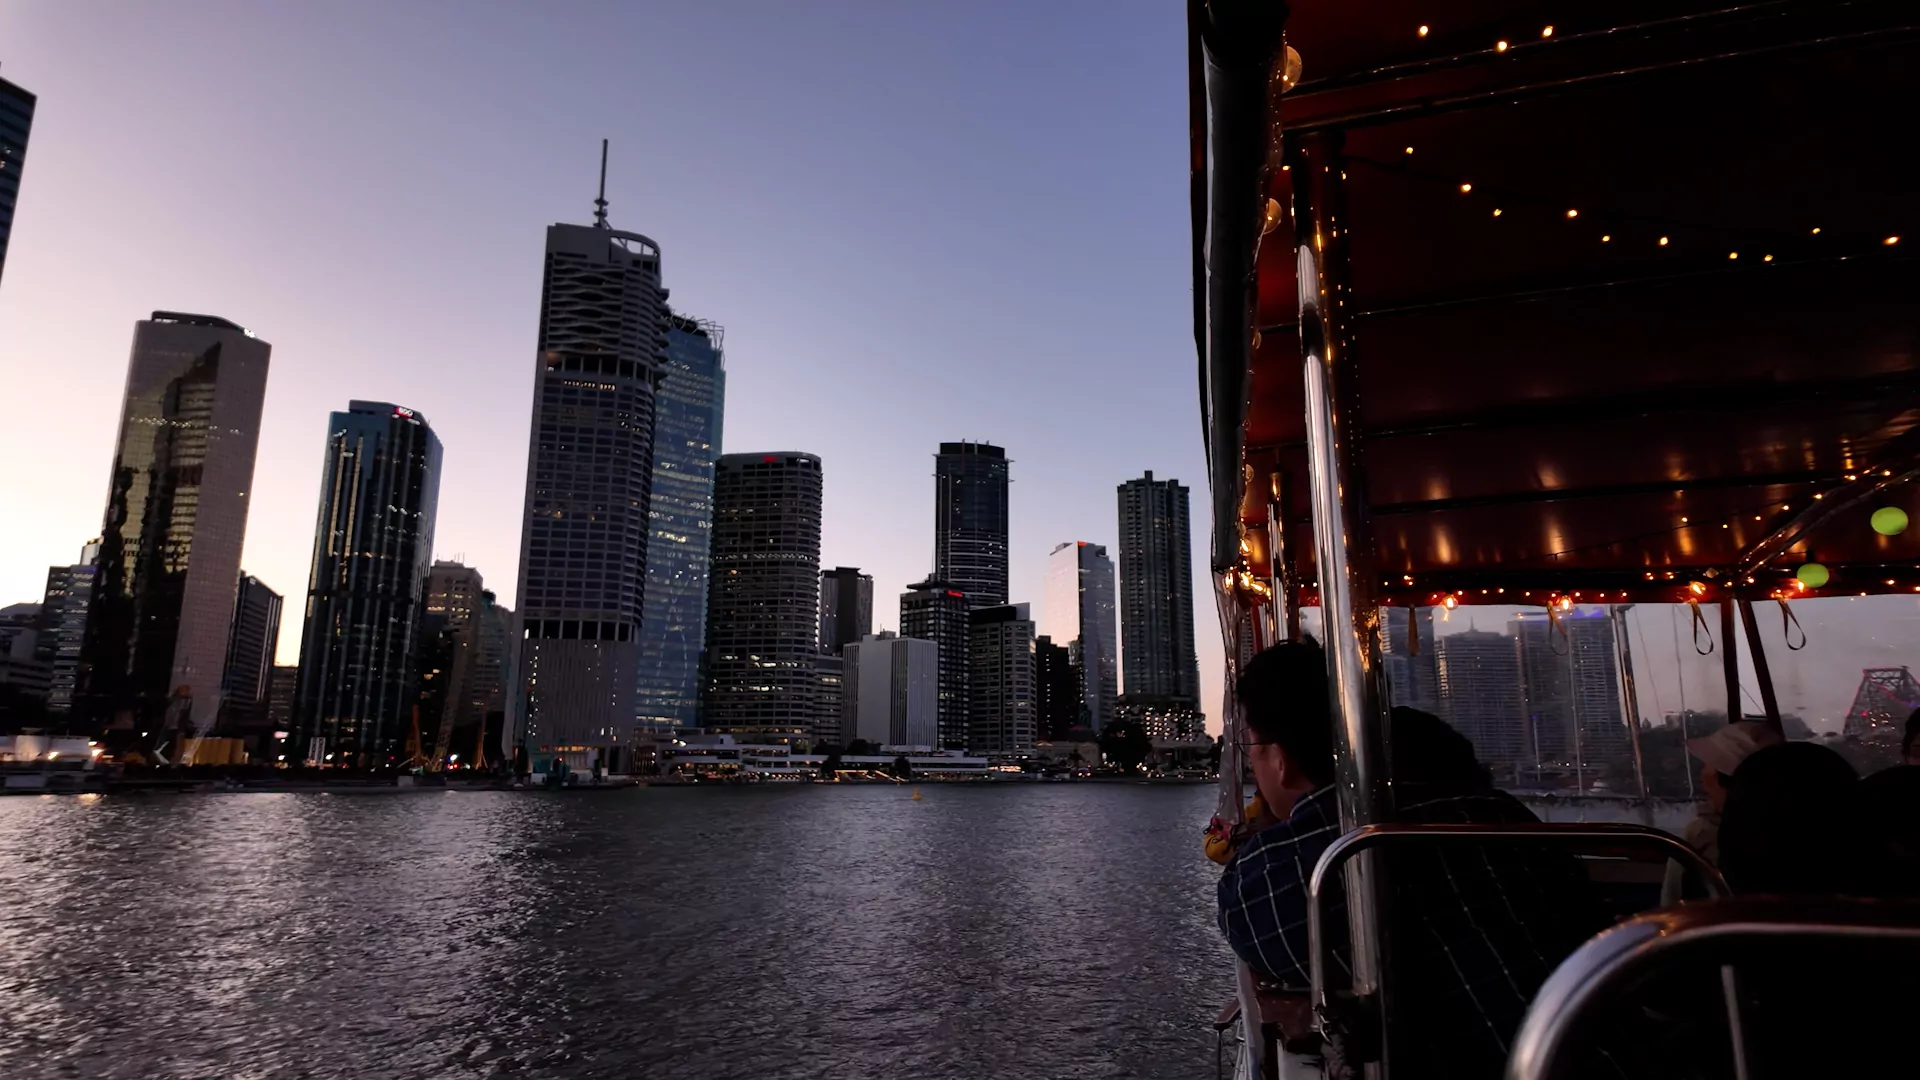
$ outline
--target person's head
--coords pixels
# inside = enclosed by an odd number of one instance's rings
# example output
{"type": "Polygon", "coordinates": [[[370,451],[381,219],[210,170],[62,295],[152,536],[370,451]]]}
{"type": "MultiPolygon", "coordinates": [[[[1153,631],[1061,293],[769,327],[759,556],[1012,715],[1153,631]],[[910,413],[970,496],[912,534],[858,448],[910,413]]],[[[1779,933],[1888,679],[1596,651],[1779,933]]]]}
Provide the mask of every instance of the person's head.
{"type": "Polygon", "coordinates": [[[1332,721],[1324,650],[1311,638],[1276,644],[1253,658],[1234,687],[1247,721],[1246,751],[1260,794],[1269,807],[1283,816],[1296,798],[1332,781],[1334,773],[1332,721]]]}
{"type": "Polygon", "coordinates": [[[1835,752],[1813,743],[1799,742],[1764,747],[1751,753],[1731,775],[1719,836],[1721,868],[1735,892],[1792,895],[1857,892],[1874,870],[1869,833],[1862,814],[1860,783],[1854,768],[1835,752]]]}
{"type": "Polygon", "coordinates": [[[1687,740],[1687,750],[1701,763],[1700,784],[1712,810],[1719,811],[1724,809],[1728,779],[1752,753],[1764,747],[1778,744],[1783,741],[1767,723],[1758,721],[1736,721],[1728,724],[1708,735],[1687,740]]]}
{"type": "Polygon", "coordinates": [[[1902,762],[1908,765],[1920,765],[1920,726],[1920,709],[1916,709],[1909,717],[1905,726],[1902,743],[1902,762]]]}
{"type": "Polygon", "coordinates": [[[1897,766],[1882,770],[1861,780],[1860,791],[1868,823],[1875,833],[1883,860],[1882,892],[1920,898],[1920,766],[1897,766]]]}
{"type": "Polygon", "coordinates": [[[1479,761],[1470,740],[1437,716],[1407,707],[1396,707],[1391,710],[1390,744],[1394,784],[1414,784],[1458,790],[1479,790],[1493,786],[1490,773],[1479,761]]]}

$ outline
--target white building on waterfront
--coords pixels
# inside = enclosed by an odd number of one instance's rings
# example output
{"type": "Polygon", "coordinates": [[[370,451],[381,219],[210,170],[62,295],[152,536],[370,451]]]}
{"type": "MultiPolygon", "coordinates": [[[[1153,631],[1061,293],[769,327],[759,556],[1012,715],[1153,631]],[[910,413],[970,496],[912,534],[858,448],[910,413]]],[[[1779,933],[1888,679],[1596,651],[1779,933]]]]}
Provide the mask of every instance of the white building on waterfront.
{"type": "Polygon", "coordinates": [[[883,633],[864,637],[844,648],[842,736],[847,743],[857,739],[875,745],[933,748],[938,745],[938,648],[935,642],[883,633]]]}

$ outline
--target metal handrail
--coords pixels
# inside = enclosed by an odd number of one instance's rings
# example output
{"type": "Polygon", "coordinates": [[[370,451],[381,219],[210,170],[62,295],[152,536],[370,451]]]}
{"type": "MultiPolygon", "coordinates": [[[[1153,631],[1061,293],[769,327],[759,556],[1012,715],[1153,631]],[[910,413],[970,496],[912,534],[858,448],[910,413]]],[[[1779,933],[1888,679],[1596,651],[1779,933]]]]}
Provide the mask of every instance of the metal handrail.
{"type": "MultiPolygon", "coordinates": [[[[1597,935],[1569,956],[1542,985],[1515,1038],[1506,1071],[1507,1080],[1541,1080],[1556,1075],[1575,1043],[1574,1037],[1590,1009],[1607,1004],[1634,979],[1662,963],[1689,958],[1726,965],[1783,942],[1839,946],[1892,942],[1920,948],[1920,905],[1869,900],[1746,898],[1693,903],[1638,916],[1597,935]]],[[[1744,1066],[1745,1048],[1736,1029],[1734,1046],[1737,1066],[1744,1066]]]]}
{"type": "Polygon", "coordinates": [[[1308,882],[1308,916],[1310,979],[1314,1011],[1323,1016],[1329,998],[1325,975],[1330,944],[1324,938],[1325,883],[1331,874],[1359,852],[1385,845],[1419,845],[1427,842],[1480,843],[1495,841],[1550,844],[1567,847],[1598,841],[1647,849],[1651,853],[1680,862],[1699,875],[1711,897],[1729,896],[1729,890],[1721,874],[1687,844],[1668,833],[1647,826],[1610,823],[1451,824],[1398,824],[1365,825],[1338,838],[1319,857],[1308,882]]]}

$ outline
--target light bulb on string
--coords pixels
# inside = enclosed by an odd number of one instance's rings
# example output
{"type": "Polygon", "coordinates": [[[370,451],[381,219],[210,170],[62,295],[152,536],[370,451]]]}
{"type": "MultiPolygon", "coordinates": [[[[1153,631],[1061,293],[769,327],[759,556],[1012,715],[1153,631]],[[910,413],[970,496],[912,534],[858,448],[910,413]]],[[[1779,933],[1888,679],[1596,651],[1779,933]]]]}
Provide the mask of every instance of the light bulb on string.
{"type": "Polygon", "coordinates": [[[1578,217],[1578,210],[1569,208],[1566,212],[1566,217],[1570,220],[1578,217]]]}
{"type": "Polygon", "coordinates": [[[1658,246],[1668,246],[1670,238],[1663,236],[1658,239],[1658,246]]]}
{"type": "Polygon", "coordinates": [[[1417,30],[1417,36],[1423,38],[1429,35],[1430,30],[1430,26],[1422,24],[1417,30]]]}
{"type": "Polygon", "coordinates": [[[1548,25],[1543,28],[1541,38],[1551,38],[1554,32],[1554,28],[1552,25],[1548,25]]]}
{"type": "Polygon", "coordinates": [[[1600,239],[1602,243],[1606,243],[1611,241],[1611,237],[1610,234],[1603,234],[1600,239]]]}
{"type": "Polygon", "coordinates": [[[1503,53],[1509,49],[1509,42],[1501,40],[1496,42],[1496,52],[1503,53]]]}
{"type": "Polygon", "coordinates": [[[1459,191],[1464,194],[1469,193],[1472,189],[1472,183],[1461,183],[1459,191]]]}
{"type": "Polygon", "coordinates": [[[1898,235],[1887,236],[1883,241],[1883,244],[1887,246],[1896,246],[1900,239],[1898,235]]]}
{"type": "Polygon", "coordinates": [[[1501,216],[1503,211],[1499,208],[1495,208],[1492,212],[1492,216],[1497,218],[1497,217],[1501,216]]]}

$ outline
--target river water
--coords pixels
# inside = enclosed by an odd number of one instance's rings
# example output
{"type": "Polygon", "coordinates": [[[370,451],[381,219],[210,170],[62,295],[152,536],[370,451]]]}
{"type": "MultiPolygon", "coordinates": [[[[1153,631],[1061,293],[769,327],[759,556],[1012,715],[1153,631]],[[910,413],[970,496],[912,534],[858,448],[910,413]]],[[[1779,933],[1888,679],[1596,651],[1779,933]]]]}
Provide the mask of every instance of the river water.
{"type": "Polygon", "coordinates": [[[366,795],[270,794],[0,798],[0,1076],[217,1077],[1205,1077],[1213,1075],[1212,1016],[1232,992],[1231,957],[1212,923],[1213,868],[1201,856],[1199,831],[1216,798],[1211,786],[1011,784],[908,788],[875,786],[654,789],[598,794],[420,792],[366,795]]]}

